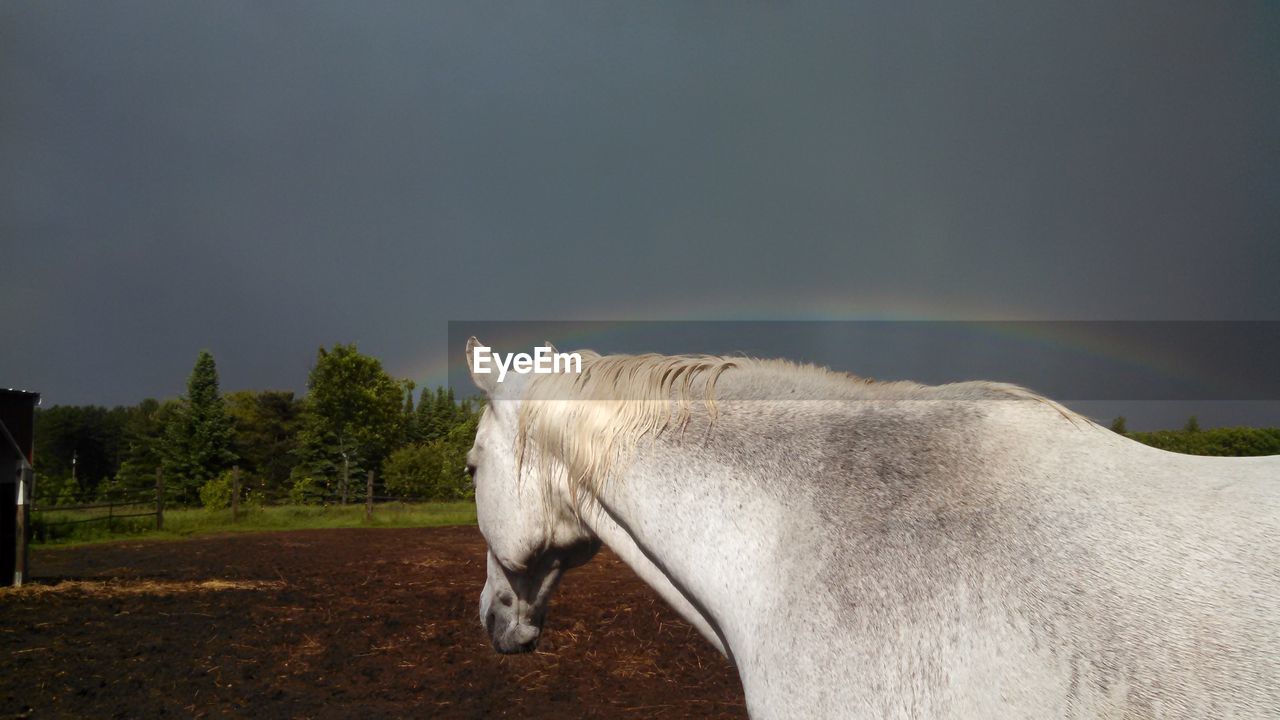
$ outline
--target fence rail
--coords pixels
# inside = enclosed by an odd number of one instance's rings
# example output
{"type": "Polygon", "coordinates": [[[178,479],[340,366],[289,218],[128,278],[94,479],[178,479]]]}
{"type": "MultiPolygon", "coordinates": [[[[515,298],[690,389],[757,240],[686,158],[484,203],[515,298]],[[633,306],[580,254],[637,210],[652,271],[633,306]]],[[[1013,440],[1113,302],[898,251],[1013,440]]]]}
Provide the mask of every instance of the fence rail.
{"type": "MultiPolygon", "coordinates": [[[[165,511],[183,507],[166,488],[163,475],[158,471],[154,492],[122,492],[116,497],[109,496],[75,504],[58,504],[50,499],[35,498],[30,511],[37,517],[33,523],[36,534],[42,542],[48,539],[48,528],[97,522],[113,523],[118,520],[154,517],[156,530],[163,530],[165,511]],[[106,510],[88,517],[80,515],[106,510]]],[[[287,491],[278,489],[268,492],[242,486],[238,467],[233,469],[230,507],[233,521],[237,521],[246,507],[280,505],[297,503],[355,507],[364,506],[366,519],[372,519],[376,506],[392,503],[414,504],[439,501],[444,498],[391,495],[371,470],[362,483],[350,482],[345,493],[339,488],[301,498],[287,491]]]]}
{"type": "Polygon", "coordinates": [[[121,520],[148,517],[156,518],[157,528],[162,526],[162,506],[154,494],[147,498],[124,498],[114,501],[62,505],[45,503],[38,500],[32,505],[31,511],[33,515],[33,530],[42,542],[48,540],[49,528],[99,522],[105,523],[110,527],[112,523],[121,520]],[[86,517],[84,513],[95,513],[86,517]]]}
{"type": "Polygon", "coordinates": [[[154,504],[156,500],[154,495],[147,499],[100,502],[92,504],[74,505],[47,504],[37,499],[33,504],[33,511],[38,512],[67,511],[76,511],[127,506],[134,506],[154,504]]]}
{"type": "Polygon", "coordinates": [[[90,522],[105,521],[110,521],[128,518],[139,517],[153,517],[157,514],[153,511],[140,513],[118,514],[97,517],[85,518],[70,520],[59,520],[53,521],[41,520],[40,525],[46,526],[72,525],[90,522]]]}

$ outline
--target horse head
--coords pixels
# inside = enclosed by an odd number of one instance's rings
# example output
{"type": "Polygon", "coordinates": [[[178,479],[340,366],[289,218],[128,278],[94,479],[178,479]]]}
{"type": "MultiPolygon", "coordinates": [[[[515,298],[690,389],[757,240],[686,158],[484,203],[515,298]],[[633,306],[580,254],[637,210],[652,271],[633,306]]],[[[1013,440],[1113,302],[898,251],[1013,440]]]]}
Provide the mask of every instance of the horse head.
{"type": "Polygon", "coordinates": [[[521,463],[518,445],[520,407],[530,376],[511,373],[500,383],[497,374],[475,366],[473,351],[481,343],[471,337],[466,350],[473,381],[486,395],[487,403],[478,426],[475,442],[467,457],[467,470],[474,481],[478,523],[487,544],[487,579],[480,598],[480,619],[496,650],[509,654],[535,650],[543,627],[547,605],[564,571],[588,562],[600,547],[600,541],[581,521],[569,497],[567,483],[557,481],[557,476],[547,477],[540,463],[521,463]]]}

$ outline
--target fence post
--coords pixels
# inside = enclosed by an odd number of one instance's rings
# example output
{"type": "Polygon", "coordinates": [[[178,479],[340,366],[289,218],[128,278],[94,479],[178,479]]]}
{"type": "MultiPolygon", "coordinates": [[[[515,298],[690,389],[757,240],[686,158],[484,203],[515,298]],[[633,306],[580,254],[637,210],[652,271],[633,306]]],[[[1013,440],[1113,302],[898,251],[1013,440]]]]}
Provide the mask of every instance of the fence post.
{"type": "Polygon", "coordinates": [[[231,506],[233,522],[238,521],[239,509],[240,479],[240,470],[237,464],[232,468],[232,485],[231,506]]]}
{"type": "Polygon", "coordinates": [[[156,482],[155,486],[156,494],[156,530],[163,530],[164,520],[164,480],[162,467],[157,466],[156,471],[156,482]]]}
{"type": "Polygon", "coordinates": [[[374,470],[368,470],[366,489],[365,518],[366,522],[372,521],[373,508],[374,470]]]}
{"type": "Polygon", "coordinates": [[[15,489],[17,493],[16,503],[15,534],[15,570],[13,580],[14,586],[22,586],[27,574],[27,530],[29,489],[33,479],[33,474],[24,459],[18,463],[17,475],[18,482],[15,489]]]}
{"type": "Polygon", "coordinates": [[[345,506],[348,502],[349,474],[349,459],[346,453],[344,451],[344,461],[341,492],[341,504],[345,506]]]}

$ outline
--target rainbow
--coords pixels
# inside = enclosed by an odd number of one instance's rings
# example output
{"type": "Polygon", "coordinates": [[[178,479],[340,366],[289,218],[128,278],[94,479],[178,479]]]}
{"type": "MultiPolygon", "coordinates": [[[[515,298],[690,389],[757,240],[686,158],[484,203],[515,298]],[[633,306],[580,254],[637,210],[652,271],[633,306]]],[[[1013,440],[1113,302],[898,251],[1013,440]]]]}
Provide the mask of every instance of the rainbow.
{"type": "MultiPolygon", "coordinates": [[[[631,323],[668,321],[681,323],[716,322],[949,322],[969,324],[972,331],[1053,351],[1080,353],[1173,380],[1218,380],[1212,368],[1186,366],[1184,359],[1162,356],[1124,332],[1124,322],[1063,322],[1010,317],[1009,310],[986,306],[956,304],[949,312],[939,312],[936,303],[927,304],[904,297],[884,296],[856,303],[840,297],[823,298],[799,304],[768,297],[752,301],[724,300],[700,304],[696,313],[673,301],[667,306],[648,306],[643,314],[611,319],[572,318],[542,323],[523,320],[488,323],[487,329],[499,328],[497,334],[480,338],[498,348],[529,348],[551,339],[562,351],[587,348],[609,351],[631,323]],[[542,337],[542,324],[561,324],[571,328],[550,338],[542,337]]],[[[450,359],[445,341],[411,364],[411,377],[420,388],[442,385],[465,371],[465,361],[460,350],[450,359]]],[[[858,368],[840,368],[856,372],[858,368]]]]}

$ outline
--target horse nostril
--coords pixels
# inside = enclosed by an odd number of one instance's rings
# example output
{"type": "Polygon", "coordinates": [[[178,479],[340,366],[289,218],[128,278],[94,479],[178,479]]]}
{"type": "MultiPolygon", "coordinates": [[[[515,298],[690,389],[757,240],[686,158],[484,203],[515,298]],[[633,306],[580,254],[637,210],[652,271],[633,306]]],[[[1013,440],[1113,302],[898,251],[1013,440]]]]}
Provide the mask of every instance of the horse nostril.
{"type": "Polygon", "coordinates": [[[486,631],[492,633],[496,620],[496,615],[494,611],[490,610],[484,617],[484,624],[486,631]]]}
{"type": "Polygon", "coordinates": [[[544,634],[534,632],[534,636],[521,643],[518,647],[518,652],[530,652],[538,650],[538,642],[544,634]]]}

